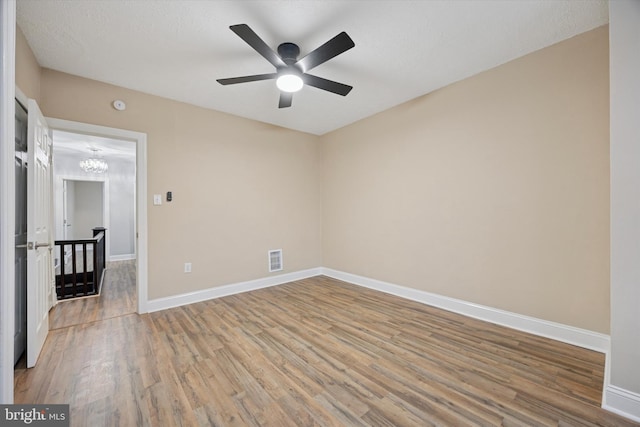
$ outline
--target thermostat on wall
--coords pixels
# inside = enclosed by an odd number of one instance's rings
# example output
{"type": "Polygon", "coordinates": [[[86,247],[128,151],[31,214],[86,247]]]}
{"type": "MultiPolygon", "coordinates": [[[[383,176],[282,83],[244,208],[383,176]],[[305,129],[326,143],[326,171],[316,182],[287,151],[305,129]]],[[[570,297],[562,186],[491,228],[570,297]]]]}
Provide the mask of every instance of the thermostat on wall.
{"type": "Polygon", "coordinates": [[[126,105],[124,101],[120,100],[114,100],[112,104],[115,109],[119,111],[123,111],[126,109],[126,105]]]}

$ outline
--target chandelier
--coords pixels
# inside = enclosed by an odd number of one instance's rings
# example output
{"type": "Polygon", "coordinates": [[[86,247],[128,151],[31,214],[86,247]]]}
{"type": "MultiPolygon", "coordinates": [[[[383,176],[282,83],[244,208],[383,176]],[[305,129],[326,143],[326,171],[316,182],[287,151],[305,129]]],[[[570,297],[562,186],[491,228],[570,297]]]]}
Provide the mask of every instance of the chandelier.
{"type": "Polygon", "coordinates": [[[108,166],[107,162],[103,159],[96,156],[95,153],[101,150],[94,148],[90,148],[94,153],[93,157],[80,161],[79,165],[85,172],[94,173],[104,173],[108,170],[108,166]]]}

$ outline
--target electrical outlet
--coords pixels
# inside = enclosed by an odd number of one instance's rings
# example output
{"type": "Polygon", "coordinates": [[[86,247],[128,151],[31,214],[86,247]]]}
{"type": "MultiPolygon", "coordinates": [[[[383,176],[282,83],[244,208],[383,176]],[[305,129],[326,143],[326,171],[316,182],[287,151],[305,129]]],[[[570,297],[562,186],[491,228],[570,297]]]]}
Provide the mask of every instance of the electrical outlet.
{"type": "Polygon", "coordinates": [[[184,264],[184,273],[191,273],[192,271],[192,264],[189,262],[184,264]]]}

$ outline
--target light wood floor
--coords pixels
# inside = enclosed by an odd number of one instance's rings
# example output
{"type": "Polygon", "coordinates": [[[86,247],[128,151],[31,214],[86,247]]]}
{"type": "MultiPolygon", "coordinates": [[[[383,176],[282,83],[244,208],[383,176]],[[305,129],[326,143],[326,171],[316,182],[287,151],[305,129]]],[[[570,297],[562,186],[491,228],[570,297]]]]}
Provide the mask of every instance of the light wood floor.
{"type": "MultiPolygon", "coordinates": [[[[15,403],[70,403],[73,426],[236,426],[257,425],[282,426],[464,426],[468,425],[543,426],[627,426],[638,425],[600,409],[604,356],[597,353],[497,326],[323,277],[319,277],[141,316],[129,314],[105,318],[90,313],[86,322],[52,330],[36,368],[16,370],[15,403]]],[[[56,319],[70,319],[68,315],[56,313],[56,319]]]]}
{"type": "Polygon", "coordinates": [[[136,312],[135,261],[121,261],[108,263],[100,296],[93,296],[70,300],[60,301],[50,313],[50,329],[57,329],[75,325],[80,325],[136,312]]]}

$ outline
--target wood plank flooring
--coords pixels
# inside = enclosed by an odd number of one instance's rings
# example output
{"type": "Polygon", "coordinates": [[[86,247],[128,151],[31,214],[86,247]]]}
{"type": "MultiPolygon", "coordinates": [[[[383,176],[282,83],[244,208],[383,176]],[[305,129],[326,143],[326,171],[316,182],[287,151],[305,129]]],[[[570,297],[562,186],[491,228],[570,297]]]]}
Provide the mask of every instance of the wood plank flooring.
{"type": "Polygon", "coordinates": [[[55,329],[97,321],[127,314],[135,313],[136,309],[135,266],[135,260],[130,261],[121,261],[108,263],[104,278],[103,287],[100,295],[70,300],[61,301],[50,311],[50,329],[55,329]]]}
{"type": "MultiPolygon", "coordinates": [[[[85,317],[90,321],[52,330],[36,368],[16,370],[15,403],[70,403],[72,426],[492,426],[630,426],[639,425],[600,409],[605,356],[598,353],[486,323],[324,277],[317,277],[141,316],[130,314],[104,318],[92,314],[85,317]]],[[[57,306],[63,311],[70,302],[57,306]]],[[[56,319],[69,318],[60,312],[56,319]]]]}

